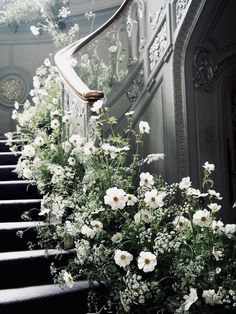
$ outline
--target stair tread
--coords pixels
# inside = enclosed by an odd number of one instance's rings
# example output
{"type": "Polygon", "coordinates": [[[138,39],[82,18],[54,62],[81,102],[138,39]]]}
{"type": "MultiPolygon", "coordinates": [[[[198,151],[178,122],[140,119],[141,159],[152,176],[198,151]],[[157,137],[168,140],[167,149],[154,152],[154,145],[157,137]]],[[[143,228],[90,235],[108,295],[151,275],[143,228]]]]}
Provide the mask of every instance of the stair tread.
{"type": "Polygon", "coordinates": [[[35,181],[33,180],[11,180],[7,181],[0,181],[0,185],[4,185],[9,184],[7,185],[14,184],[35,184],[35,181]]]}
{"type": "Polygon", "coordinates": [[[5,230],[20,229],[31,228],[41,226],[45,226],[49,224],[39,221],[21,221],[19,222],[0,222],[0,231],[5,230]]]}
{"type": "Polygon", "coordinates": [[[0,165],[0,170],[3,169],[15,169],[16,167],[16,165],[0,165]]]}
{"type": "Polygon", "coordinates": [[[18,204],[36,203],[42,202],[41,201],[41,199],[18,199],[14,200],[0,200],[0,205],[18,204]]]}
{"type": "MultiPolygon", "coordinates": [[[[89,289],[89,282],[86,280],[75,281],[73,288],[63,287],[63,291],[62,289],[59,285],[53,284],[34,286],[16,288],[6,289],[1,289],[0,292],[0,304],[4,304],[16,302],[21,302],[34,299],[39,299],[47,297],[47,298],[53,296],[60,295],[73,292],[86,290],[89,289]]],[[[98,282],[93,282],[94,287],[99,287],[99,286],[98,282]]]]}
{"type": "Polygon", "coordinates": [[[8,262],[14,260],[24,259],[28,259],[40,257],[55,256],[59,254],[69,254],[74,252],[74,250],[60,251],[56,249],[51,249],[47,250],[47,255],[46,252],[44,249],[39,249],[37,250],[29,250],[21,251],[1,252],[0,255],[0,262],[6,261],[8,262]]]}
{"type": "Polygon", "coordinates": [[[23,153],[19,151],[15,151],[17,152],[0,152],[0,156],[5,155],[3,156],[7,155],[11,156],[12,155],[20,155],[23,153]]]}

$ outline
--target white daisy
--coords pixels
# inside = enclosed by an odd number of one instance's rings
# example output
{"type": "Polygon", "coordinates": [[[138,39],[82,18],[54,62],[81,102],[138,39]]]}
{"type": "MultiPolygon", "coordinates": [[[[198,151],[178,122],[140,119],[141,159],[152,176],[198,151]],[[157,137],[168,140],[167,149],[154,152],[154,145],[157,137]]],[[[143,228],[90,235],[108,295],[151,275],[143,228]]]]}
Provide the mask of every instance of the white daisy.
{"type": "Polygon", "coordinates": [[[74,134],[69,138],[69,142],[75,147],[81,146],[83,144],[84,140],[84,138],[83,138],[78,134],[74,134]]]}
{"type": "Polygon", "coordinates": [[[148,123],[149,122],[144,121],[140,121],[139,126],[139,130],[141,134],[147,133],[148,135],[150,132],[150,127],[148,123]]]}
{"type": "Polygon", "coordinates": [[[83,151],[84,149],[84,154],[87,156],[89,156],[95,153],[96,152],[96,148],[92,142],[89,142],[85,143],[84,147],[83,151]]]}
{"type": "Polygon", "coordinates": [[[123,235],[119,232],[115,233],[111,238],[111,241],[116,244],[120,243],[122,241],[123,237],[123,235]]]}
{"type": "Polygon", "coordinates": [[[188,189],[191,185],[192,184],[190,178],[191,177],[184,177],[186,178],[182,178],[181,182],[179,184],[179,188],[182,190],[188,189]]]}
{"type": "Polygon", "coordinates": [[[133,259],[133,255],[126,251],[116,250],[115,253],[114,257],[115,263],[119,266],[124,268],[130,264],[133,259]]]}
{"type": "Polygon", "coordinates": [[[142,251],[143,252],[140,252],[138,259],[138,268],[143,270],[145,273],[150,272],[152,272],[154,270],[157,263],[157,260],[155,255],[150,252],[146,252],[142,251]]]}
{"type": "Polygon", "coordinates": [[[131,194],[127,194],[126,197],[127,195],[127,205],[130,206],[136,205],[135,204],[138,200],[136,196],[135,198],[135,196],[131,194]]]}
{"type": "Polygon", "coordinates": [[[73,157],[69,157],[67,161],[69,162],[67,163],[71,166],[74,166],[76,163],[76,159],[73,157]]]}
{"type": "Polygon", "coordinates": [[[53,119],[51,122],[51,127],[53,130],[57,129],[60,125],[60,123],[58,119],[53,119]]]}
{"type": "Polygon", "coordinates": [[[149,207],[154,209],[160,207],[162,207],[164,205],[164,201],[163,200],[166,195],[166,193],[164,192],[160,192],[158,193],[156,189],[154,189],[150,191],[146,191],[144,201],[149,207]]]}
{"type": "Polygon", "coordinates": [[[139,185],[141,186],[145,186],[151,188],[151,187],[154,183],[154,179],[152,175],[148,172],[142,172],[140,175],[140,181],[139,185]]]}
{"type": "Polygon", "coordinates": [[[34,141],[34,143],[35,145],[40,147],[44,145],[45,143],[45,142],[42,136],[37,136],[34,141]]]}
{"type": "Polygon", "coordinates": [[[103,228],[103,226],[102,222],[101,222],[97,220],[92,220],[94,221],[90,221],[92,222],[90,223],[93,228],[93,230],[97,233],[101,232],[103,228]]]}
{"type": "Polygon", "coordinates": [[[113,210],[119,209],[123,209],[125,207],[127,198],[126,199],[126,194],[123,189],[119,189],[116,187],[112,188],[110,188],[106,191],[106,195],[104,197],[104,203],[108,205],[110,205],[113,210]]]}
{"type": "Polygon", "coordinates": [[[211,219],[210,212],[208,210],[204,209],[205,210],[198,210],[194,213],[193,218],[193,222],[194,224],[199,226],[200,227],[209,227],[209,226],[211,223],[211,219]]]}

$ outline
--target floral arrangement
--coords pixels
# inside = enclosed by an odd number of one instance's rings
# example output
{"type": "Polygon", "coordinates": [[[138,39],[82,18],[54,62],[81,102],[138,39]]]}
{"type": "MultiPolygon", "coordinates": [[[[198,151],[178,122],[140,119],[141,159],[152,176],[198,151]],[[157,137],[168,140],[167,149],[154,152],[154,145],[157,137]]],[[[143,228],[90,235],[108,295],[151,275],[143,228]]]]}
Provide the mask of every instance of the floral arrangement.
{"type": "Polygon", "coordinates": [[[66,125],[70,124],[71,112],[63,112],[61,100],[61,81],[55,69],[47,58],[44,65],[38,69],[34,82],[34,88],[31,92],[33,104],[26,102],[22,113],[17,104],[12,116],[18,121],[17,133],[8,133],[8,139],[19,138],[25,142],[16,170],[19,176],[36,180],[39,190],[44,194],[39,215],[45,218],[49,225],[39,230],[40,243],[46,248],[57,246],[58,249],[73,248],[76,256],[62,269],[51,268],[56,282],[72,287],[75,281],[85,277],[92,282],[96,280],[106,287],[104,296],[89,293],[89,309],[98,313],[219,313],[236,308],[235,247],[236,225],[223,223],[219,217],[221,196],[213,188],[211,174],[214,170],[214,165],[207,162],[203,165],[203,190],[195,189],[189,177],[184,178],[178,183],[168,184],[158,175],[151,174],[146,170],[149,164],[164,158],[164,154],[153,154],[142,157],[139,153],[140,146],[151,131],[148,121],[140,121],[138,127],[134,128],[133,112],[126,112],[127,125],[122,134],[116,133],[113,127],[117,122],[101,100],[92,105],[92,109],[96,138],[95,143],[77,134],[65,132],[66,125]],[[109,129],[108,135],[104,135],[104,129],[109,129]]]}

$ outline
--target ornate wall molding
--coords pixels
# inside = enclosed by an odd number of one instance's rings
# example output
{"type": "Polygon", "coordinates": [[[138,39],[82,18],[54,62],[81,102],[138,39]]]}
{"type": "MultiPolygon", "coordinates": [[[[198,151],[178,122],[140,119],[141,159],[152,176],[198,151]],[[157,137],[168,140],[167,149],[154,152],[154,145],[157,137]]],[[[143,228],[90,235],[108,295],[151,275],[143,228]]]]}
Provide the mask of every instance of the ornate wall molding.
{"type": "Polygon", "coordinates": [[[206,91],[208,91],[210,88],[211,83],[214,77],[215,73],[217,69],[217,66],[216,66],[212,56],[208,50],[202,47],[196,50],[194,55],[193,62],[193,82],[196,89],[202,89],[206,91]]]}
{"type": "Polygon", "coordinates": [[[143,90],[144,84],[144,72],[143,65],[137,74],[135,78],[129,85],[126,91],[126,94],[128,99],[130,103],[134,103],[139,97],[142,90],[143,90]]]}
{"type": "Polygon", "coordinates": [[[168,0],[164,0],[164,1],[160,9],[152,14],[149,14],[149,22],[151,25],[153,30],[155,30],[164,16],[166,11],[167,3],[170,1],[168,0]]]}
{"type": "Polygon", "coordinates": [[[176,0],[175,5],[175,24],[176,28],[182,18],[184,14],[186,8],[190,0],[176,0]]]}
{"type": "Polygon", "coordinates": [[[187,119],[186,112],[186,101],[184,92],[185,86],[185,76],[183,63],[185,59],[186,51],[188,42],[202,10],[206,0],[192,0],[188,11],[179,31],[175,42],[175,46],[173,54],[173,67],[174,89],[175,120],[176,134],[176,144],[178,177],[180,178],[189,175],[189,164],[188,141],[188,132],[186,123],[187,119]]]}
{"type": "Polygon", "coordinates": [[[150,70],[153,71],[154,69],[161,60],[168,45],[167,23],[167,22],[166,19],[157,33],[152,44],[151,45],[149,49],[149,56],[150,66],[150,70]]]}

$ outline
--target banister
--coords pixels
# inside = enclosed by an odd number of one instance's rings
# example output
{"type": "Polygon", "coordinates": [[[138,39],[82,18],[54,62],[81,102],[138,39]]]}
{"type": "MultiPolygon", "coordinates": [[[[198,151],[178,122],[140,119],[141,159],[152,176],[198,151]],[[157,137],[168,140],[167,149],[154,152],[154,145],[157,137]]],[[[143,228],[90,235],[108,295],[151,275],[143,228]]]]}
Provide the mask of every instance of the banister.
{"type": "Polygon", "coordinates": [[[102,91],[94,90],[90,90],[88,86],[81,80],[71,64],[71,59],[79,50],[90,42],[105,30],[117,20],[124,11],[129,3],[133,0],[125,0],[119,8],[109,20],[99,28],[93,32],[93,33],[82,39],[64,48],[55,54],[55,63],[59,72],[62,77],[64,82],[75,96],[79,97],[82,100],[88,102],[94,102],[104,97],[104,93],[102,91]]]}

